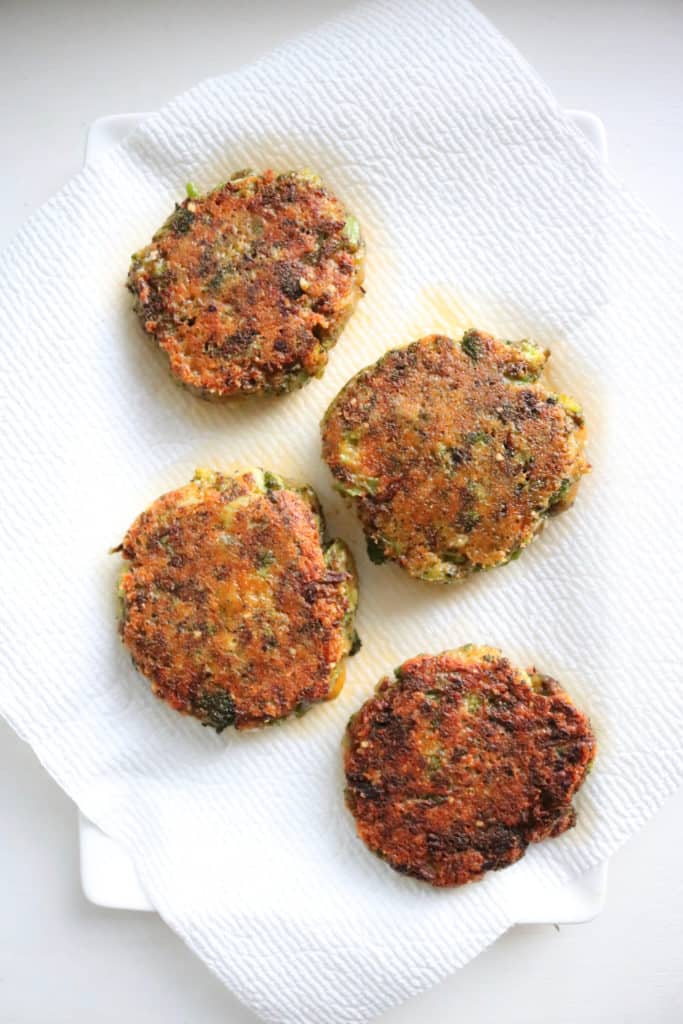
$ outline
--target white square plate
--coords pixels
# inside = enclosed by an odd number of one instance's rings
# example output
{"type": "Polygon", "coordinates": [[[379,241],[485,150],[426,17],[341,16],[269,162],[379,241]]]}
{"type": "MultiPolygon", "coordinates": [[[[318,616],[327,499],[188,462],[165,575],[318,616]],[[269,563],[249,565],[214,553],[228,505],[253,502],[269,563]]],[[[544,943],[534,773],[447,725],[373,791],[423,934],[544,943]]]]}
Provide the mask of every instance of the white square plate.
{"type": "MultiPolygon", "coordinates": [[[[134,865],[123,849],[81,814],[79,820],[80,867],[82,888],[87,899],[98,905],[111,908],[149,911],[154,910],[138,878],[134,865]]],[[[508,910],[512,921],[519,924],[578,923],[591,920],[603,909],[606,894],[607,862],[561,886],[523,883],[511,893],[508,900],[508,910]]],[[[145,115],[133,113],[107,116],[97,120],[91,125],[86,142],[85,164],[121,140],[136,127],[145,115]]],[[[568,114],[595,149],[599,160],[606,161],[607,153],[604,126],[598,117],[588,112],[571,110],[568,114]]]]}

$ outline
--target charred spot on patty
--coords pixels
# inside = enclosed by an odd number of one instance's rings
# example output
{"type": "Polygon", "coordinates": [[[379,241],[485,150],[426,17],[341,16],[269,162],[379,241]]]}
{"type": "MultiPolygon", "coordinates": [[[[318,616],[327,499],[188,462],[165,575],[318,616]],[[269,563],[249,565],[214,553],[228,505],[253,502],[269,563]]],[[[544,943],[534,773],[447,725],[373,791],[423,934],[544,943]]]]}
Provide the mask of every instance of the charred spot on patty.
{"type": "Polygon", "coordinates": [[[358,834],[368,847],[399,872],[439,886],[459,886],[518,861],[530,844],[561,834],[576,822],[572,800],[590,769],[597,748],[590,724],[555,681],[534,671],[517,670],[494,648],[469,645],[434,656],[421,655],[406,662],[379,684],[374,695],[351,718],[344,738],[345,803],[355,818],[358,834]]]}
{"type": "Polygon", "coordinates": [[[364,247],[357,222],[316,175],[304,171],[276,175],[270,170],[262,174],[243,172],[204,196],[191,191],[145,248],[133,255],[127,284],[135,299],[134,307],[145,330],[168,356],[171,372],[180,382],[207,398],[221,399],[242,394],[284,393],[323,373],[330,350],[351,315],[362,292],[364,247]]]}
{"type": "Polygon", "coordinates": [[[233,724],[239,729],[270,723],[335,696],[343,683],[344,660],[355,646],[354,617],[357,600],[357,581],[352,557],[342,541],[325,542],[321,508],[311,488],[293,486],[276,474],[259,470],[230,475],[199,469],[191,483],[159,498],[133,524],[120,547],[127,564],[118,582],[122,606],[120,632],[137,668],[149,679],[154,693],[172,707],[220,731],[233,724]]]}
{"type": "Polygon", "coordinates": [[[413,576],[432,582],[448,582],[513,561],[549,518],[571,505],[580,479],[590,468],[584,454],[585,428],[580,405],[567,396],[549,393],[539,379],[549,354],[528,341],[506,342],[472,329],[458,343],[442,335],[429,335],[406,347],[389,351],[374,365],[354,376],[332,402],[322,422],[323,455],[335,478],[335,487],[354,504],[368,539],[368,551],[373,561],[395,560],[413,576]]]}

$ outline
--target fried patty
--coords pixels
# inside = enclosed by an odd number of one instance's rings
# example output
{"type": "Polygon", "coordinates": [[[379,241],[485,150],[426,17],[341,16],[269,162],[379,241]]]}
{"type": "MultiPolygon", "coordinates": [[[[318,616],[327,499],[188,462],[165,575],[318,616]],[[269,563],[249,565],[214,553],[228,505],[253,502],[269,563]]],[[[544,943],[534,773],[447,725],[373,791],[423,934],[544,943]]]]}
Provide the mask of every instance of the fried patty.
{"type": "Polygon", "coordinates": [[[118,587],[122,599],[121,634],[137,668],[150,680],[154,693],[182,713],[190,714],[219,731],[232,724],[241,729],[265,724],[336,696],[343,684],[343,663],[354,642],[353,620],[357,601],[357,582],[352,556],[341,541],[324,544],[322,512],[312,489],[290,485],[277,475],[256,469],[235,476],[199,469],[190,484],[160,497],[136,519],[120,547],[127,562],[118,587]]]}
{"type": "Polygon", "coordinates": [[[572,799],[585,778],[595,754],[595,742],[588,719],[572,703],[556,682],[532,669],[527,673],[513,667],[495,648],[468,646],[434,656],[421,655],[404,663],[391,678],[382,679],[375,693],[349,721],[345,743],[346,802],[356,821],[358,833],[368,847],[398,871],[438,886],[456,886],[481,878],[485,872],[505,867],[520,859],[529,844],[560,834],[576,823],[572,799]]]}
{"type": "Polygon", "coordinates": [[[142,325],[168,355],[171,372],[181,382],[207,398],[221,399],[241,394],[287,392],[322,374],[331,348],[347,322],[362,291],[364,249],[358,223],[316,175],[306,172],[256,174],[245,170],[204,196],[189,195],[157,232],[148,246],[133,255],[127,281],[142,325]]]}
{"type": "Polygon", "coordinates": [[[572,503],[580,477],[590,469],[583,452],[585,432],[581,408],[572,398],[550,392],[538,381],[549,354],[528,341],[506,342],[472,329],[457,342],[441,335],[427,336],[405,347],[387,352],[376,364],[361,371],[345,386],[329,407],[322,424],[323,454],[342,493],[353,502],[367,536],[369,556],[375,561],[395,560],[413,576],[429,581],[446,582],[504,564],[517,556],[540,529],[548,515],[563,511],[572,503]]]}

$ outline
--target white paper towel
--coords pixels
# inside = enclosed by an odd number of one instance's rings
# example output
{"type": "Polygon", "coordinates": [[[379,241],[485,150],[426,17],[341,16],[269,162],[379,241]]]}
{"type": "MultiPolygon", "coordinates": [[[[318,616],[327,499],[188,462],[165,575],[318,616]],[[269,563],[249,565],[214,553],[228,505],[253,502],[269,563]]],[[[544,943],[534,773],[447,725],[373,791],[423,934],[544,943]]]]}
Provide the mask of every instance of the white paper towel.
{"type": "Polygon", "coordinates": [[[466,2],[416,1],[366,5],[240,72],[205,82],[178,99],[75,179],[36,214],[1,259],[3,505],[2,711],[84,812],[129,850],[154,904],[172,927],[247,1004],[271,1021],[313,1024],[362,1022],[464,964],[510,924],[505,897],[524,875],[560,882],[604,859],[642,823],[682,779],[683,692],[675,622],[681,596],[678,514],[681,494],[680,399],[683,257],[644,210],[602,175],[587,146],[515,51],[466,2]],[[340,699],[280,727],[245,735],[216,735],[166,709],[131,666],[115,631],[117,558],[107,554],[139,511],[160,492],[184,483],[200,464],[267,467],[313,484],[323,499],[331,532],[350,540],[361,568],[360,653],[351,663],[340,699]],[[453,333],[469,323],[510,338],[528,336],[553,349],[551,379],[585,403],[594,473],[584,481],[575,509],[553,522],[518,562],[449,590],[414,582],[394,567],[369,564],[358,525],[334,494],[319,455],[318,420],[347,377],[386,350],[434,329],[453,333]],[[343,806],[340,742],[345,722],[382,674],[410,655],[469,642],[488,642],[560,679],[592,717],[601,744],[595,768],[579,798],[576,830],[532,849],[521,863],[461,891],[435,891],[392,872],[364,849],[343,806]],[[247,166],[315,167],[361,219],[368,245],[368,294],[332,355],[325,377],[292,396],[232,407],[206,404],[175,386],[131,313],[124,282],[130,253],[161,223],[188,180],[206,188],[247,166]]]}

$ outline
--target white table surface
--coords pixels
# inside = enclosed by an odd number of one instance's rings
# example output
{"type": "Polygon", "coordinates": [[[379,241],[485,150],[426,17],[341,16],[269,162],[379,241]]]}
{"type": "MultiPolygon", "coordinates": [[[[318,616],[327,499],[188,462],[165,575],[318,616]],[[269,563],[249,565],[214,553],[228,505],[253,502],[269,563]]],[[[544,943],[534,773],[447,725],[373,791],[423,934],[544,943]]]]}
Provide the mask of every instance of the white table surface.
{"type": "MultiPolygon", "coordinates": [[[[88,122],[105,113],[152,109],[205,75],[227,71],[350,4],[344,0],[248,0],[111,0],[110,4],[75,0],[0,0],[0,83],[3,107],[0,137],[0,245],[6,242],[25,217],[80,167],[88,122]]],[[[0,722],[0,879],[0,1024],[252,1024],[256,1019],[236,1002],[155,915],[105,911],[87,904],[78,887],[76,809],[39,766],[32,752],[0,722]]],[[[381,1017],[382,1024],[405,1024],[425,1018],[434,1024],[466,1019],[468,1024],[488,1024],[503,1018],[507,1024],[679,1024],[683,1019],[683,794],[678,794],[612,862],[606,911],[593,923],[556,930],[549,926],[515,928],[465,969],[434,990],[381,1017]]],[[[483,0],[479,5],[537,67],[565,106],[595,110],[606,124],[612,168],[683,238],[683,0],[483,0]]]]}

